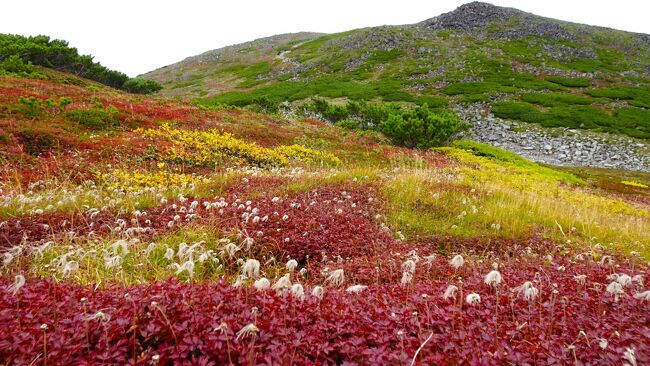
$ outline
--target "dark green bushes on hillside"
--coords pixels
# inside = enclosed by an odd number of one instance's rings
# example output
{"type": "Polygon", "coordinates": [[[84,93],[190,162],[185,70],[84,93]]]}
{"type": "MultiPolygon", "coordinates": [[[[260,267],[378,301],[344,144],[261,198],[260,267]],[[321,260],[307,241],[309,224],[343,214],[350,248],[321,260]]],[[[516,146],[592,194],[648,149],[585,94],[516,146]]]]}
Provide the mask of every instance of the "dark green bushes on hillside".
{"type": "Polygon", "coordinates": [[[401,110],[400,113],[393,113],[389,115],[387,119],[380,124],[379,128],[381,132],[391,139],[394,144],[411,148],[416,148],[425,149],[446,144],[456,135],[469,127],[462,122],[458,116],[450,111],[429,109],[427,105],[423,105],[410,110],[401,110]]]}
{"type": "Polygon", "coordinates": [[[92,109],[88,110],[76,110],[65,113],[66,118],[88,129],[100,131],[110,130],[118,126],[120,122],[112,113],[101,109],[92,109]]]}
{"type": "Polygon", "coordinates": [[[568,93],[528,93],[521,96],[522,100],[530,103],[537,104],[550,107],[553,106],[573,104],[574,105],[588,105],[592,103],[592,99],[568,93]]]}
{"type": "Polygon", "coordinates": [[[359,101],[380,98],[384,101],[396,101],[411,102],[419,104],[427,103],[431,106],[441,107],[448,103],[445,99],[434,96],[416,96],[404,91],[402,82],[394,79],[383,79],[371,82],[365,83],[340,78],[322,77],[309,82],[295,81],[284,81],[266,85],[256,88],[249,92],[237,91],[227,92],[212,98],[198,99],[192,101],[197,104],[208,106],[212,104],[227,104],[242,107],[255,104],[255,101],[259,98],[265,97],[273,103],[290,102],[318,96],[326,98],[347,98],[359,101]]]}
{"type": "Polygon", "coordinates": [[[157,88],[157,83],[153,82],[132,81],[125,86],[125,83],[130,81],[128,76],[123,73],[109,69],[99,63],[93,61],[93,56],[79,54],[76,48],[70,47],[65,40],[52,39],[43,35],[26,37],[18,35],[0,34],[0,70],[25,76],[29,76],[33,71],[32,66],[37,65],[73,74],[77,76],[93,80],[108,86],[129,91],[128,87],[139,93],[157,88]]]}
{"type": "Polygon", "coordinates": [[[344,105],[337,105],[331,104],[324,100],[316,97],[312,102],[308,109],[319,114],[327,120],[333,123],[337,123],[346,120],[345,126],[349,127],[353,125],[352,121],[356,121],[357,128],[362,129],[375,129],[392,114],[400,112],[401,108],[395,104],[385,103],[370,103],[363,101],[349,101],[344,105]]]}
{"type": "Polygon", "coordinates": [[[34,72],[34,65],[30,62],[25,62],[20,56],[16,55],[12,55],[5,58],[0,64],[0,75],[4,73],[7,74],[12,74],[25,77],[31,76],[34,72]]]}
{"type": "Polygon", "coordinates": [[[524,102],[498,102],[493,105],[492,112],[498,117],[533,123],[538,123],[545,127],[566,127],[571,128],[594,129],[606,132],[623,133],[633,137],[650,139],[650,111],[632,107],[620,108],[611,115],[596,107],[585,105],[556,105],[545,111],[541,111],[531,104],[524,102]]]}
{"type": "Polygon", "coordinates": [[[149,80],[137,78],[133,78],[128,80],[123,84],[122,88],[128,92],[136,94],[151,94],[156,92],[162,89],[162,86],[158,83],[152,80],[149,80]]]}
{"type": "Polygon", "coordinates": [[[411,148],[420,148],[424,149],[445,144],[461,131],[469,127],[460,121],[459,117],[451,111],[431,108],[426,104],[410,109],[401,107],[395,104],[385,103],[368,103],[364,101],[349,101],[343,105],[333,105],[322,99],[314,99],[308,109],[321,115],[326,119],[340,127],[347,129],[378,130],[390,139],[394,144],[411,148]]]}
{"type": "Polygon", "coordinates": [[[63,112],[68,105],[72,103],[72,99],[67,97],[61,97],[58,102],[52,99],[48,99],[43,102],[41,100],[34,97],[30,97],[26,98],[21,96],[18,100],[17,110],[29,119],[36,119],[44,113],[52,114],[57,114],[63,112]]]}
{"type": "Polygon", "coordinates": [[[79,55],[77,49],[70,47],[66,41],[56,39],[52,40],[47,36],[42,35],[38,36],[28,37],[17,35],[0,34],[0,60],[4,60],[12,56],[19,56],[23,61],[61,71],[72,73],[78,76],[94,80],[112,87],[119,88],[128,80],[128,76],[120,72],[111,70],[93,61],[93,56],[83,55],[79,55]]]}
{"type": "Polygon", "coordinates": [[[637,87],[621,85],[607,88],[590,89],[585,92],[589,95],[596,97],[602,97],[612,99],[628,100],[629,104],[640,107],[650,108],[650,87],[637,87]]]}

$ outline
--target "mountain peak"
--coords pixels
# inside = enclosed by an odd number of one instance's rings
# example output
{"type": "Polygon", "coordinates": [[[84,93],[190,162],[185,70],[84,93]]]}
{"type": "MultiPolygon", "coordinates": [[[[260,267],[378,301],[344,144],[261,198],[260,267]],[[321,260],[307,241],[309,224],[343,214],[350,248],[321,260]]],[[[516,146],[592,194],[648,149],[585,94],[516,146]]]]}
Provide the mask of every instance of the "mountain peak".
{"type": "Polygon", "coordinates": [[[464,4],[452,11],[424,21],[427,27],[437,29],[452,29],[468,31],[484,27],[495,21],[506,21],[517,16],[530,15],[522,11],[512,8],[501,7],[488,3],[476,1],[464,4]]]}
{"type": "Polygon", "coordinates": [[[445,29],[466,32],[483,32],[491,25],[500,23],[501,27],[491,30],[492,36],[513,39],[520,39],[530,36],[540,36],[563,40],[575,40],[575,34],[565,27],[566,22],[543,17],[513,8],[501,7],[488,3],[476,1],[464,4],[452,11],[424,21],[420,23],[430,30],[438,30],[445,29]]]}

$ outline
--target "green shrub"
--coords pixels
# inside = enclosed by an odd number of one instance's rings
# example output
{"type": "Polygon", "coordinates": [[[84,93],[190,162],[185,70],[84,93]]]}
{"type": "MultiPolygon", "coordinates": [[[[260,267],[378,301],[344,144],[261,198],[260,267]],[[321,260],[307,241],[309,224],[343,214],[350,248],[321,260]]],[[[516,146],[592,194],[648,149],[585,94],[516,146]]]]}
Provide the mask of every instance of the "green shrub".
{"type": "Polygon", "coordinates": [[[258,97],[253,99],[252,103],[253,109],[259,112],[270,114],[277,113],[280,105],[278,101],[273,100],[265,96],[261,96],[263,97],[258,97]]]}
{"type": "Polygon", "coordinates": [[[132,78],[123,83],[122,88],[130,93],[139,94],[151,94],[157,92],[163,88],[160,84],[155,81],[138,78],[132,78]]]}
{"type": "Polygon", "coordinates": [[[24,62],[20,56],[16,55],[10,55],[3,60],[0,64],[0,72],[4,71],[5,72],[22,76],[27,76],[31,75],[34,71],[34,67],[31,62],[24,62]]]}
{"type": "Polygon", "coordinates": [[[621,133],[638,138],[650,138],[650,111],[633,107],[620,108],[611,115],[596,107],[585,105],[557,105],[544,112],[537,109],[531,104],[523,102],[498,102],[493,105],[492,111],[496,117],[540,124],[545,127],[559,127],[591,129],[607,132],[621,133]]]}
{"type": "Polygon", "coordinates": [[[587,105],[591,104],[592,100],[588,98],[572,94],[566,93],[528,93],[521,96],[522,100],[530,103],[537,104],[545,106],[554,106],[570,104],[587,105]]]}
{"type": "Polygon", "coordinates": [[[637,87],[620,85],[607,88],[590,89],[586,91],[587,94],[596,97],[602,97],[612,99],[616,99],[629,100],[629,104],[639,107],[650,108],[650,87],[637,87]]]}
{"type": "Polygon", "coordinates": [[[92,109],[88,110],[76,110],[65,113],[66,118],[83,126],[93,130],[109,130],[119,126],[120,122],[112,113],[99,109],[92,109]]]}
{"type": "Polygon", "coordinates": [[[43,110],[41,101],[33,97],[26,98],[21,96],[19,99],[19,104],[18,108],[21,113],[27,118],[31,119],[35,119],[40,116],[43,110]]]}
{"type": "Polygon", "coordinates": [[[493,105],[491,110],[494,115],[501,118],[519,120],[527,122],[539,122],[541,118],[540,112],[531,104],[523,102],[513,102],[506,101],[502,102],[498,102],[493,105]]]}
{"type": "Polygon", "coordinates": [[[650,138],[650,110],[633,107],[625,107],[619,109],[614,112],[613,116],[616,120],[619,127],[620,131],[634,137],[641,138],[650,138]]]}
{"type": "Polygon", "coordinates": [[[66,41],[51,38],[43,35],[26,37],[20,35],[0,34],[0,61],[13,56],[12,63],[19,57],[27,65],[32,64],[70,73],[93,80],[112,87],[119,88],[128,80],[128,76],[120,72],[109,69],[94,61],[92,56],[79,54],[76,48],[70,47],[66,41]]]}
{"type": "Polygon", "coordinates": [[[387,119],[390,114],[402,110],[398,105],[387,103],[370,103],[363,101],[356,101],[352,100],[348,101],[346,105],[333,105],[320,98],[314,98],[308,109],[320,114],[329,121],[336,122],[347,119],[354,118],[357,122],[358,128],[364,129],[371,128],[376,128],[383,121],[387,119]]]}
{"type": "Polygon", "coordinates": [[[425,149],[442,145],[448,142],[456,135],[469,127],[462,122],[458,116],[452,112],[440,110],[431,110],[426,104],[409,110],[401,110],[400,113],[391,113],[386,120],[381,123],[379,127],[381,131],[397,145],[412,148],[416,148],[425,149]]]}
{"type": "Polygon", "coordinates": [[[61,97],[58,103],[60,111],[65,111],[65,109],[68,105],[72,103],[72,99],[68,97],[61,97]]]}
{"type": "Polygon", "coordinates": [[[352,130],[360,129],[360,122],[356,120],[344,119],[346,120],[341,120],[335,123],[336,126],[340,127],[345,129],[352,130]]]}
{"type": "Polygon", "coordinates": [[[415,97],[415,102],[419,105],[427,104],[430,108],[440,108],[444,107],[448,105],[448,103],[447,99],[441,97],[428,95],[423,95],[421,96],[415,97]]]}

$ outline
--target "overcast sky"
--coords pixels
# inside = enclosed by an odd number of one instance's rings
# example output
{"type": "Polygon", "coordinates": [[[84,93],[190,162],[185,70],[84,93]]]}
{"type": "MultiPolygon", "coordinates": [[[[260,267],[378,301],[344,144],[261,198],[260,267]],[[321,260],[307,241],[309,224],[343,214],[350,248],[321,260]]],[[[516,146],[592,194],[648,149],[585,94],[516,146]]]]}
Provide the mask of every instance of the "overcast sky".
{"type": "MultiPolygon", "coordinates": [[[[410,24],[447,12],[468,1],[458,0],[322,0],[315,2],[304,0],[240,0],[218,1],[184,0],[180,1],[118,0],[105,1],[93,0],[21,0],[17,1],[3,1],[0,19],[0,32],[27,35],[43,34],[66,40],[84,54],[91,54],[104,65],[134,76],[181,60],[205,51],[270,35],[297,31],[336,32],[363,27],[387,24],[410,24]]],[[[540,15],[576,22],[650,34],[650,0],[491,0],[494,5],[514,7],[540,15]]]]}

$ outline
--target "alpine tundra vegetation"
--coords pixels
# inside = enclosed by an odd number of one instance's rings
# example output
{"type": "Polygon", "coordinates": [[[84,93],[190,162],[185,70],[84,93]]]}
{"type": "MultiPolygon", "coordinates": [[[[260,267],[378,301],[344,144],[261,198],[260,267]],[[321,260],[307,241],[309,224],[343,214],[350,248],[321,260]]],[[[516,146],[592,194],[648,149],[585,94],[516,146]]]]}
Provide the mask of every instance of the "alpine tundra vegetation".
{"type": "Polygon", "coordinates": [[[0,34],[0,327],[0,365],[128,364],[133,365],[416,365],[468,364],[641,365],[650,363],[650,113],[650,36],[564,22],[483,3],[469,3],[452,12],[411,25],[359,29],[337,34],[299,33],[272,37],[205,53],[133,79],[82,56],[65,41],[0,34]]]}

